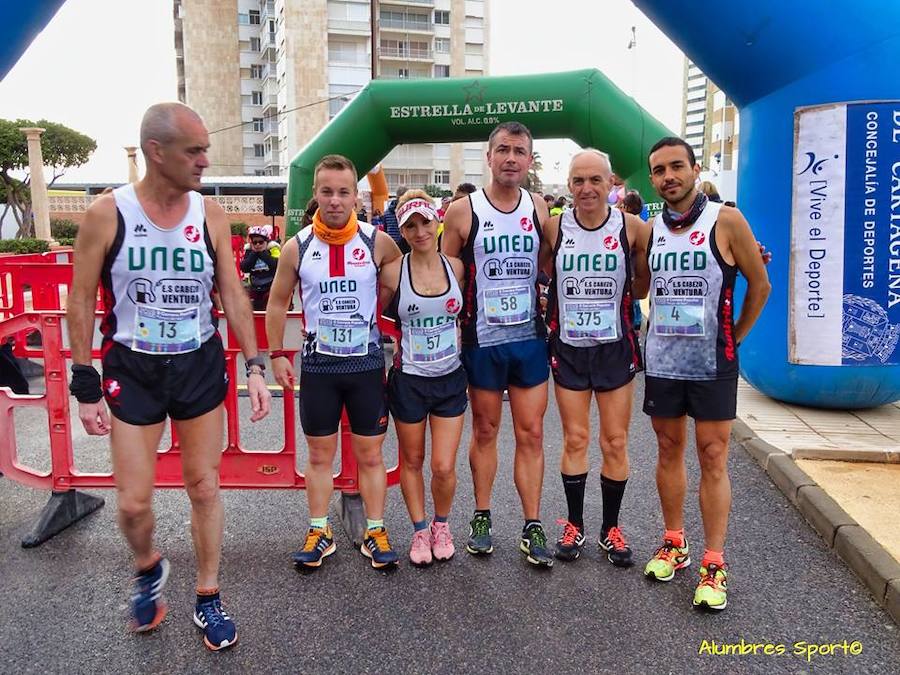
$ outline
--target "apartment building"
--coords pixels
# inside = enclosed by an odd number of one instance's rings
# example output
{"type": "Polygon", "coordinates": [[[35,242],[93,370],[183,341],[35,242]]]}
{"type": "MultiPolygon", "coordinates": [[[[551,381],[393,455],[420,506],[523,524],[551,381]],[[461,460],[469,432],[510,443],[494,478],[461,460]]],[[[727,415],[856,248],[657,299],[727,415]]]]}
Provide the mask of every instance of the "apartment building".
{"type": "MultiPolygon", "coordinates": [[[[396,79],[478,76],[488,74],[488,0],[173,0],[179,99],[198,110],[212,131],[209,175],[277,175],[285,173],[292,158],[372,77],[396,79]]],[[[448,190],[463,181],[482,183],[485,175],[484,143],[403,145],[394,149],[382,163],[390,188],[435,184],[448,190]]]]}
{"type": "Polygon", "coordinates": [[[736,170],[737,166],[739,127],[739,115],[735,106],[726,96],[695,64],[685,57],[684,72],[682,123],[681,135],[692,147],[703,170],[718,173],[736,170]]]}

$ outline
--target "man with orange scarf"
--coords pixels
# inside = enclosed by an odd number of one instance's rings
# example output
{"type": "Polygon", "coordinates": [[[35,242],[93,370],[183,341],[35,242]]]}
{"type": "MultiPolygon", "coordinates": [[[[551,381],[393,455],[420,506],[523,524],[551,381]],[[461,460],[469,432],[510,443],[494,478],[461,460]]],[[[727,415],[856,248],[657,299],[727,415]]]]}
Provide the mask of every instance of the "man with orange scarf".
{"type": "Polygon", "coordinates": [[[296,566],[315,568],[336,549],[328,519],[328,508],[333,489],[332,469],[342,409],[346,406],[352,433],[353,450],[358,464],[360,491],[366,512],[367,529],[360,551],[378,568],[396,564],[398,557],[390,545],[382,517],[386,492],[386,471],[382,456],[382,446],[388,422],[381,337],[377,325],[377,275],[383,265],[401,256],[398,247],[387,234],[358,219],[354,211],[357,198],[357,170],[351,161],[341,155],[325,155],[314,169],[314,192],[318,205],[312,224],[285,243],[271,291],[266,314],[266,329],[275,380],[284,387],[294,387],[295,371],[291,359],[283,350],[285,315],[298,280],[304,312],[304,344],[301,355],[299,415],[310,453],[305,470],[310,524],[303,547],[292,556],[296,566]]]}

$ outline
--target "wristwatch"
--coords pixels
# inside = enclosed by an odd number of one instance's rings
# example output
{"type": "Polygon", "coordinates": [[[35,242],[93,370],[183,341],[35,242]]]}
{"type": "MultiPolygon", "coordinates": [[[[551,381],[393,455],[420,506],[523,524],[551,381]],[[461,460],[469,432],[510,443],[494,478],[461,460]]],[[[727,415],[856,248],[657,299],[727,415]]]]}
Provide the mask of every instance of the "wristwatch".
{"type": "Polygon", "coordinates": [[[264,377],[265,365],[265,359],[258,355],[256,356],[245,360],[246,374],[247,378],[252,374],[256,374],[264,377]],[[256,366],[257,370],[252,369],[256,366]]]}

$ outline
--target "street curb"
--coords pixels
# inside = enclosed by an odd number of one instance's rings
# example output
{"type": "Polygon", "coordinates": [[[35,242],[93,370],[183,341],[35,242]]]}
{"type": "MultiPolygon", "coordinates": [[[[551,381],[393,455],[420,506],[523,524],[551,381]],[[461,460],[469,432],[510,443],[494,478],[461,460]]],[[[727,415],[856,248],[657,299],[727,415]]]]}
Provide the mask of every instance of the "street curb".
{"type": "Polygon", "coordinates": [[[845,526],[858,526],[857,522],[851,517],[818,485],[801,487],[798,491],[797,498],[797,506],[806,519],[823,538],[829,547],[833,547],[836,534],[839,529],[845,526]]]}
{"type": "Polygon", "coordinates": [[[892,617],[893,617],[894,621],[900,625],[900,579],[895,579],[888,584],[888,588],[885,600],[885,608],[892,617]]]}
{"type": "Polygon", "coordinates": [[[900,452],[891,450],[851,449],[845,448],[794,448],[791,456],[795,459],[832,460],[850,462],[895,463],[900,463],[900,452]]]}
{"type": "Polygon", "coordinates": [[[762,440],[754,435],[751,439],[743,443],[744,448],[763,469],[767,470],[768,461],[771,456],[776,456],[785,454],[782,450],[762,440]]]}
{"type": "Polygon", "coordinates": [[[817,485],[814,480],[801,470],[787,454],[781,453],[769,455],[765,467],[766,471],[772,480],[795,506],[799,506],[797,494],[801,487],[812,487],[817,485]]]}
{"type": "Polygon", "coordinates": [[[732,436],[766,472],[772,481],[798,510],[812,527],[856,575],[870,592],[878,605],[884,608],[890,617],[900,626],[900,564],[824,490],[796,464],[791,456],[759,438],[745,422],[736,418],[732,436]]]}
{"type": "Polygon", "coordinates": [[[862,580],[872,593],[879,605],[884,606],[889,583],[900,579],[900,565],[863,527],[857,526],[844,526],[838,530],[835,539],[834,550],[862,580]]]}

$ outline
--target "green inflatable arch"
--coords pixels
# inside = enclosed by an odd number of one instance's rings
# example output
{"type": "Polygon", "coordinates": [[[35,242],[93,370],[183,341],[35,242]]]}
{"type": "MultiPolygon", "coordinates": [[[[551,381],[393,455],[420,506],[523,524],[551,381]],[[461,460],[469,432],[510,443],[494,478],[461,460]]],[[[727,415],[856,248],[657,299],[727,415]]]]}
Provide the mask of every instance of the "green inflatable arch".
{"type": "Polygon", "coordinates": [[[528,126],[535,138],[569,138],[581,146],[601,149],[610,155],[614,170],[646,199],[656,195],[649,182],[646,160],[648,150],[658,139],[673,134],[596,69],[523,76],[408,80],[373,80],[299,153],[290,165],[286,229],[289,235],[298,231],[305,205],[312,195],[313,168],[323,155],[335,153],[351,158],[362,176],[383,159],[395,146],[406,143],[433,143],[485,141],[493,127],[502,122],[516,120],[528,126]]]}

